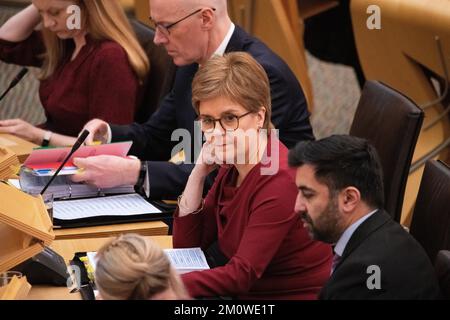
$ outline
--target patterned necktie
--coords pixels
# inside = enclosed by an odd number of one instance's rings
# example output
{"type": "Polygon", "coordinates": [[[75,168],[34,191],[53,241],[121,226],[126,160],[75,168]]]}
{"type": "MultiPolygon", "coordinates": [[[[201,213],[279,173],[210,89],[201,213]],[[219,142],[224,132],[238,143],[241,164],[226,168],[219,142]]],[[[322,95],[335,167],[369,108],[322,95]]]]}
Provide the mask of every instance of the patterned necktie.
{"type": "Polygon", "coordinates": [[[339,254],[335,253],[333,257],[332,263],[331,274],[333,273],[337,265],[340,261],[341,257],[339,254]]]}

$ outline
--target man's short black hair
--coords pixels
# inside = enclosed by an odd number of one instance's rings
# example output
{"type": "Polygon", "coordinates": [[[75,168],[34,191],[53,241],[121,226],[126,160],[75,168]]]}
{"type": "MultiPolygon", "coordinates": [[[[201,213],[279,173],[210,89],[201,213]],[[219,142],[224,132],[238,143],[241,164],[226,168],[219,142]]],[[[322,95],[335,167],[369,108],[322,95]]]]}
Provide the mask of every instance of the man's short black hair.
{"type": "Polygon", "coordinates": [[[291,167],[299,167],[306,164],[314,167],[316,179],[327,186],[331,192],[339,191],[347,187],[352,186],[356,188],[360,191],[362,200],[371,207],[376,208],[384,208],[384,193],[382,169],[378,155],[375,149],[367,140],[347,135],[334,135],[317,141],[304,141],[300,142],[290,151],[288,160],[291,167]]]}

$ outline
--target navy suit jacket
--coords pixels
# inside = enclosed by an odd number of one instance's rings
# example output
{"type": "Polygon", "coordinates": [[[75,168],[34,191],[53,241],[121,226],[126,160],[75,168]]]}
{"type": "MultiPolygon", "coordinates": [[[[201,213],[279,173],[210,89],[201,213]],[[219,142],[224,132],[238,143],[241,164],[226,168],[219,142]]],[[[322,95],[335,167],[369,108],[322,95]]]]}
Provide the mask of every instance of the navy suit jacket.
{"type": "MultiPolygon", "coordinates": [[[[172,199],[182,193],[193,166],[187,164],[177,165],[167,162],[171,157],[172,149],[180,142],[171,140],[173,131],[180,128],[188,130],[192,138],[191,142],[194,147],[194,123],[197,116],[191,102],[192,95],[191,90],[192,81],[198,69],[198,64],[192,64],[177,69],[172,90],[163,100],[157,111],[143,124],[136,123],[126,126],[111,125],[113,141],[120,141],[133,140],[133,145],[130,154],[136,155],[142,160],[148,160],[148,170],[150,177],[150,197],[154,199],[172,199]]],[[[270,82],[272,102],[272,122],[279,131],[280,139],[288,148],[292,148],[298,141],[314,139],[313,133],[309,120],[309,114],[305,97],[301,87],[293,73],[282,59],[273,52],[263,43],[236,26],[235,30],[226,49],[226,52],[244,51],[250,54],[262,65],[268,76],[270,82]]],[[[193,156],[190,163],[195,163],[193,156]]]]}
{"type": "Polygon", "coordinates": [[[433,299],[439,299],[440,291],[433,267],[426,253],[419,243],[385,212],[379,210],[360,225],[355,231],[348,242],[341,258],[329,280],[322,289],[318,298],[324,300],[337,299],[433,299]],[[374,284],[373,279],[368,278],[377,275],[375,271],[367,269],[371,266],[379,266],[381,288],[370,290],[367,285],[368,279],[370,284],[374,284]]]}

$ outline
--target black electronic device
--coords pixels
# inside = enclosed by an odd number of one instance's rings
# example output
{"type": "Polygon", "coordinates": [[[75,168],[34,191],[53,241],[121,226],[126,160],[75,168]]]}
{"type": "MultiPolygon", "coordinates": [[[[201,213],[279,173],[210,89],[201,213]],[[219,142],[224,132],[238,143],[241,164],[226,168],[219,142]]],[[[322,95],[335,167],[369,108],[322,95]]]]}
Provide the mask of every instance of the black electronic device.
{"type": "Polygon", "coordinates": [[[68,282],[67,281],[70,276],[67,270],[66,264],[63,258],[53,250],[46,246],[43,251],[22,263],[14,268],[14,271],[18,271],[27,277],[28,282],[32,285],[43,285],[66,286],[68,282]]]}

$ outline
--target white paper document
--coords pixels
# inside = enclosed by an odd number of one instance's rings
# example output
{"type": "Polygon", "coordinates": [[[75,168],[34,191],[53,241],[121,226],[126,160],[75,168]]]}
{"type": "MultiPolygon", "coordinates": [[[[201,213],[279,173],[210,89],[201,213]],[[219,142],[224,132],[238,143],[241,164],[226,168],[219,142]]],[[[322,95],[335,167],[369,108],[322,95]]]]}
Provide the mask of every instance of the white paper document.
{"type": "MultiPolygon", "coordinates": [[[[165,249],[163,250],[166,255],[169,259],[172,265],[180,274],[194,271],[205,270],[210,269],[205,256],[201,248],[186,248],[182,249],[165,249]]],[[[97,262],[97,252],[86,252],[89,263],[95,273],[97,262]]]]}
{"type": "Polygon", "coordinates": [[[62,220],[71,220],[103,216],[129,216],[156,213],[161,213],[161,211],[147,201],[137,193],[131,194],[84,199],[65,201],[55,201],[53,205],[53,214],[54,218],[62,220]]]}
{"type": "Polygon", "coordinates": [[[186,248],[184,249],[165,249],[164,251],[167,256],[171,262],[172,266],[180,273],[185,273],[193,271],[204,270],[210,269],[205,256],[201,248],[186,248]]]}
{"type": "Polygon", "coordinates": [[[87,252],[86,254],[90,265],[92,266],[93,270],[94,271],[95,271],[97,263],[97,258],[96,256],[97,252],[87,252]]]}
{"type": "Polygon", "coordinates": [[[11,185],[15,187],[20,190],[21,190],[19,179],[10,179],[9,178],[8,183],[11,185]]]}

